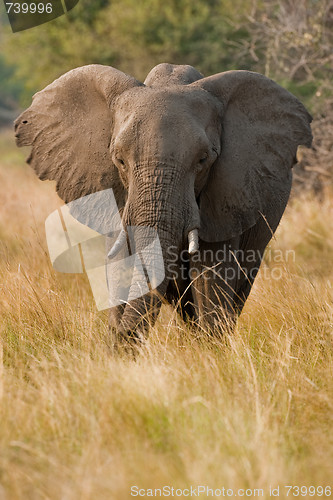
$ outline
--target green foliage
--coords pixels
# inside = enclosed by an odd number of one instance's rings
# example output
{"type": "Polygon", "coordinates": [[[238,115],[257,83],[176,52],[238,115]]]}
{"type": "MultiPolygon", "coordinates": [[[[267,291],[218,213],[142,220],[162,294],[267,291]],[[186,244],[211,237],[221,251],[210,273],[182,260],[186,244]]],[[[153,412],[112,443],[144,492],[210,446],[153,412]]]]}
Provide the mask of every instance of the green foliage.
{"type": "Polygon", "coordinates": [[[133,0],[100,0],[96,2],[82,0],[70,13],[42,26],[13,35],[8,33],[5,46],[8,60],[16,62],[16,77],[23,78],[26,83],[26,97],[64,72],[74,67],[85,64],[96,63],[113,65],[134,75],[142,80],[153,66],[163,61],[192,64],[206,74],[222,71],[236,66],[237,57],[235,51],[238,41],[248,34],[241,25],[247,15],[244,1],[197,0],[195,3],[190,0],[144,0],[140,2],[133,0]]]}
{"type": "Polygon", "coordinates": [[[2,55],[0,53],[0,107],[2,107],[10,109],[15,106],[15,104],[19,96],[22,91],[23,83],[13,78],[14,71],[13,67],[6,64],[2,55]]]}
{"type": "Polygon", "coordinates": [[[208,2],[201,0],[194,2],[187,0],[176,1],[148,0],[140,3],[135,0],[117,0],[106,10],[106,15],[110,22],[112,42],[117,51],[119,64],[127,70],[135,73],[137,77],[143,79],[149,70],[156,64],[163,61],[167,61],[178,64],[187,63],[195,66],[204,73],[209,73],[224,67],[227,51],[225,43],[230,29],[226,17],[222,18],[224,13],[221,9],[221,2],[217,1],[208,2]]]}
{"type": "Polygon", "coordinates": [[[315,103],[316,93],[318,89],[318,84],[315,80],[309,81],[298,81],[290,80],[286,78],[281,78],[283,79],[278,79],[278,83],[300,99],[307,108],[311,111],[315,103]]]}
{"type": "Polygon", "coordinates": [[[112,65],[142,80],[153,66],[161,62],[193,65],[206,75],[230,69],[246,69],[261,72],[279,81],[309,102],[320,91],[330,89],[332,76],[333,10],[326,0],[301,0],[296,3],[285,0],[253,0],[250,5],[247,0],[138,0],[80,0],[79,4],[66,15],[44,25],[12,35],[8,30],[5,39],[5,51],[7,62],[15,64],[15,76],[25,82],[25,104],[29,101],[32,93],[49,83],[61,74],[76,66],[92,63],[112,65]]]}

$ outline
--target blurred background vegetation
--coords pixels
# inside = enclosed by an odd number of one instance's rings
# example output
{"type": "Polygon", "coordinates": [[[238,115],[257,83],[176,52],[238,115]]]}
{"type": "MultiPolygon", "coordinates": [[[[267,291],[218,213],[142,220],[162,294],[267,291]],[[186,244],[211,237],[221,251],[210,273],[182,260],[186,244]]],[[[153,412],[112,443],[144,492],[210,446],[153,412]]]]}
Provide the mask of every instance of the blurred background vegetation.
{"type": "Polygon", "coordinates": [[[222,0],[82,0],[70,13],[44,25],[12,35],[3,10],[0,19],[0,123],[12,119],[13,110],[28,105],[34,92],[42,88],[63,73],[77,66],[93,63],[111,65],[142,80],[153,66],[161,62],[193,65],[205,75],[233,69],[244,69],[260,72],[275,80],[300,98],[316,118],[314,129],[316,137],[313,150],[302,157],[295,178],[304,179],[318,192],[322,192],[322,186],[332,181],[333,166],[332,140],[333,118],[333,0],[222,0]],[[321,158],[325,155],[325,166],[318,165],[318,150],[321,158]]]}

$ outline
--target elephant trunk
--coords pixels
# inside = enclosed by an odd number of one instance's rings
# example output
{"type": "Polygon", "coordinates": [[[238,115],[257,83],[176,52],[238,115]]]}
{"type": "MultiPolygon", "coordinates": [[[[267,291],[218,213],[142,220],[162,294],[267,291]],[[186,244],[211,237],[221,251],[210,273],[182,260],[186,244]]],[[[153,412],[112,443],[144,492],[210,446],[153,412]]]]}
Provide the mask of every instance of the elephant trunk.
{"type": "Polygon", "coordinates": [[[172,239],[159,237],[160,246],[147,244],[136,243],[136,254],[140,256],[140,260],[143,264],[144,278],[141,266],[134,269],[131,286],[129,292],[128,298],[120,324],[119,331],[123,333],[135,332],[136,337],[143,334],[148,330],[149,326],[154,324],[162,304],[162,299],[166,291],[168,283],[168,266],[164,256],[168,248],[172,243],[172,239]],[[146,266],[149,266],[148,273],[146,266]]]}
{"type": "Polygon", "coordinates": [[[169,247],[174,244],[174,240],[171,236],[158,234],[160,239],[152,241],[153,235],[150,227],[139,227],[140,237],[136,237],[135,244],[135,248],[136,260],[139,256],[139,265],[134,267],[131,286],[129,291],[128,298],[120,323],[119,331],[122,333],[136,332],[135,337],[148,331],[149,326],[154,324],[159,312],[162,303],[162,299],[166,291],[169,277],[168,268],[167,255],[169,247]],[[147,237],[143,237],[146,233],[147,237]]]}
{"type": "Polygon", "coordinates": [[[131,199],[126,210],[128,233],[132,256],[135,256],[136,265],[134,267],[131,284],[128,295],[128,299],[118,329],[123,335],[129,332],[144,333],[148,330],[149,326],[154,324],[159,312],[162,303],[162,299],[166,292],[171,272],[169,264],[171,247],[179,249],[182,242],[184,230],[184,218],[179,201],[170,199],[167,194],[159,198],[157,203],[151,199],[147,200],[142,196],[131,199]]]}
{"type": "MultiPolygon", "coordinates": [[[[140,165],[135,170],[137,177],[129,189],[128,200],[123,215],[123,227],[127,229],[127,238],[130,244],[132,256],[135,260],[131,282],[126,303],[123,313],[117,327],[118,334],[126,338],[137,339],[140,333],[145,333],[157,318],[172,273],[173,265],[171,249],[178,251],[188,237],[189,252],[194,254],[198,247],[199,210],[195,202],[194,191],[190,194],[186,191],[182,192],[180,188],[179,169],[174,165],[158,163],[154,166],[150,165],[140,165]]],[[[116,254],[127,239],[121,231],[119,238],[110,252],[111,256],[116,254]]]]}

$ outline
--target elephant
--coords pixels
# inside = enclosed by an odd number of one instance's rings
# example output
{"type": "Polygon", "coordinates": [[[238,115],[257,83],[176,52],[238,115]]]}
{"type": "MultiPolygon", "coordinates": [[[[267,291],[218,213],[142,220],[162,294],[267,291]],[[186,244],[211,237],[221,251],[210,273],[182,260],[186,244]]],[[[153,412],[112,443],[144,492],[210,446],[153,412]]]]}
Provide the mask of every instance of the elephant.
{"type": "MultiPolygon", "coordinates": [[[[267,246],[277,228],[289,198],[298,145],[312,146],[311,116],[297,98],[266,76],[246,70],[232,70],[205,77],[192,66],[162,63],[152,69],[143,83],[112,67],[94,64],[76,68],[66,73],[35,95],[31,106],[16,119],[15,128],[18,146],[31,146],[31,153],[27,161],[42,180],[55,180],[58,195],[66,203],[96,192],[112,188],[124,227],[142,228],[135,240],[136,252],[144,251],[148,238],[145,228],[157,231],[162,251],[165,273],[161,284],[141,296],[110,309],[110,331],[115,345],[142,343],[147,336],[149,325],[154,324],[164,300],[176,306],[184,318],[205,326],[211,335],[222,332],[226,322],[235,323],[249,294],[267,246]]],[[[108,254],[111,259],[126,242],[127,234],[124,228],[108,254]]]]}

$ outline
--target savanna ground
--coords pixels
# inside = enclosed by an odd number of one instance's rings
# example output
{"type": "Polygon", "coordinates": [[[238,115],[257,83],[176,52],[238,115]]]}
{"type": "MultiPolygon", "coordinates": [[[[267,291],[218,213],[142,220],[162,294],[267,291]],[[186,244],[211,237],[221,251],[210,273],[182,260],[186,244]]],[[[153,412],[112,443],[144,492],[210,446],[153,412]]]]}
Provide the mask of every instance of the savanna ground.
{"type": "Polygon", "coordinates": [[[175,317],[170,308],[166,306],[151,333],[145,352],[135,361],[111,357],[106,344],[107,313],[96,311],[87,279],[82,275],[65,275],[53,271],[48,256],[44,230],[44,220],[60,203],[51,183],[41,183],[24,163],[24,153],[13,146],[12,131],[1,133],[0,185],[1,215],[0,307],[2,350],[0,393],[0,499],[130,499],[130,485],[156,489],[165,485],[182,488],[205,484],[213,488],[263,488],[265,498],[269,498],[269,487],[280,485],[280,498],[287,498],[283,485],[332,485],[333,463],[333,197],[327,196],[320,202],[311,197],[295,199],[285,214],[235,332],[220,340],[208,338],[204,331],[195,331],[175,317]]]}

